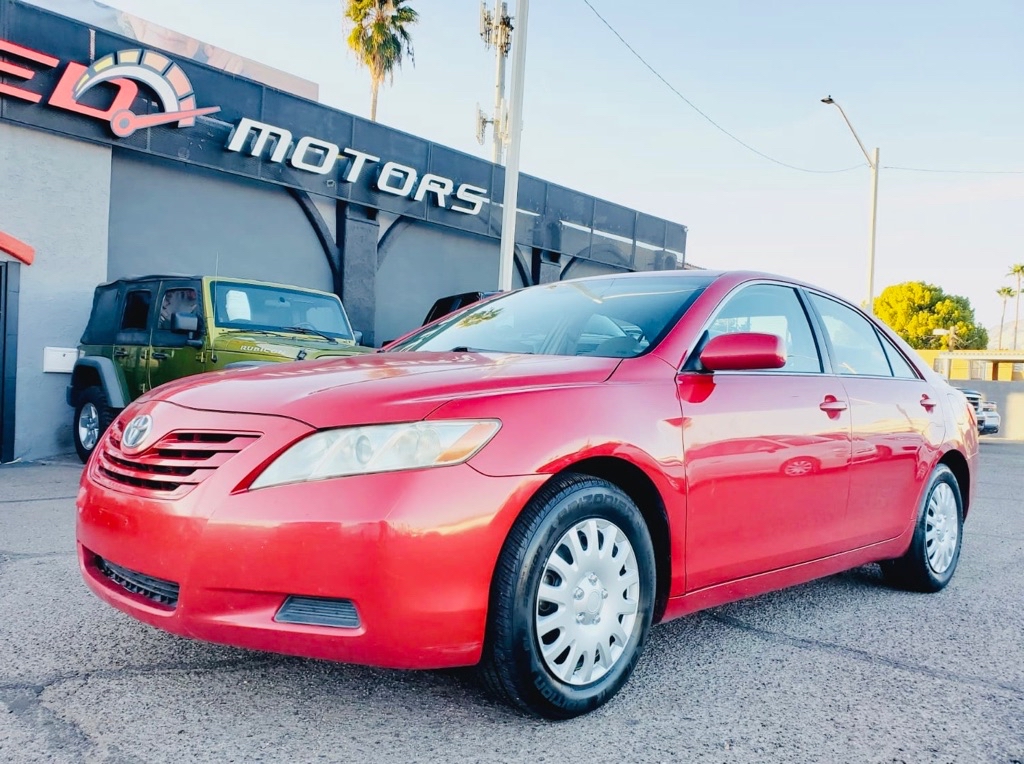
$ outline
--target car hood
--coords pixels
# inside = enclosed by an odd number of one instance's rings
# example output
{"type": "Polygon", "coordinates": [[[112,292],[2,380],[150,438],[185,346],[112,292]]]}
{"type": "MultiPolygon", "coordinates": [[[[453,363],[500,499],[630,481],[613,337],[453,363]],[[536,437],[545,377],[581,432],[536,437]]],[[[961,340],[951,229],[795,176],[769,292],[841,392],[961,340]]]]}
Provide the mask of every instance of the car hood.
{"type": "Polygon", "coordinates": [[[608,378],[622,359],[609,358],[520,355],[516,354],[407,352],[385,353],[315,361],[277,364],[250,369],[225,370],[186,378],[160,387],[145,397],[149,400],[165,400],[188,408],[228,412],[274,414],[299,420],[318,428],[380,422],[413,421],[424,418],[437,407],[454,398],[547,387],[599,383],[608,378]]]}
{"type": "Polygon", "coordinates": [[[251,357],[255,360],[263,359],[275,361],[285,360],[294,360],[301,351],[305,351],[304,358],[315,358],[329,356],[345,356],[372,352],[372,349],[357,345],[352,340],[339,340],[332,342],[316,336],[282,332],[233,332],[220,334],[214,341],[213,347],[215,352],[229,352],[242,353],[251,357]]]}

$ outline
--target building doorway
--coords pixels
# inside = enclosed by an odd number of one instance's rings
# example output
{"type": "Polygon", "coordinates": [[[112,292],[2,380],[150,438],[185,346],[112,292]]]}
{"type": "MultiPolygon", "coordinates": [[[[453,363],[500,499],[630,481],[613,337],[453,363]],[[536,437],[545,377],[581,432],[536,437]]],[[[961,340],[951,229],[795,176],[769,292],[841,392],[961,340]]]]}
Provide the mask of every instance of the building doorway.
{"type": "Polygon", "coordinates": [[[15,395],[17,332],[17,305],[19,264],[10,262],[0,262],[0,463],[14,461],[15,395]]]}

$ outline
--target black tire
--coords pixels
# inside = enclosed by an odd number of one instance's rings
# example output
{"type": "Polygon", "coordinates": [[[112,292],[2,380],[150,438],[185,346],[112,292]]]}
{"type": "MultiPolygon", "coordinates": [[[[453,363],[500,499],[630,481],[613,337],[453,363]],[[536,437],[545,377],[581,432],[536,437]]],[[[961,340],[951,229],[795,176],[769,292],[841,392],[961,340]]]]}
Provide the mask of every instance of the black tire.
{"type": "MultiPolygon", "coordinates": [[[[882,561],[880,565],[885,581],[896,588],[918,592],[933,593],[942,590],[950,581],[958,564],[962,542],[963,520],[963,503],[959,485],[952,471],[944,465],[938,465],[933,471],[919,507],[917,525],[909,548],[902,557],[892,560],[882,561]],[[928,528],[934,523],[930,516],[929,506],[937,492],[948,495],[947,490],[952,494],[956,509],[956,532],[955,547],[947,566],[937,572],[929,556],[928,528]]],[[[938,533],[950,532],[944,528],[938,533]]]]}
{"type": "MultiPolygon", "coordinates": [[[[619,488],[603,480],[582,474],[568,474],[555,478],[535,496],[514,525],[504,545],[492,582],[489,619],[484,654],[479,670],[483,683],[498,699],[537,715],[552,719],[567,719],[592,711],[611,699],[629,678],[642,651],[651,624],[655,593],[655,564],[653,546],[646,523],[633,501],[619,488]],[[549,669],[541,652],[536,621],[539,602],[538,591],[548,563],[564,536],[581,521],[592,519],[613,524],[624,534],[634,553],[639,590],[636,595],[636,615],[620,653],[597,680],[583,684],[563,681],[549,669]]],[[[574,618],[589,618],[599,635],[617,620],[622,633],[626,634],[625,616],[614,615],[615,596],[604,601],[594,595],[594,600],[581,598],[574,618]],[[578,612],[591,602],[609,619],[599,628],[601,617],[578,612]]],[[[578,594],[585,578],[593,584],[594,578],[581,569],[578,582],[564,581],[578,594]]],[[[608,536],[599,534],[596,549],[605,550],[608,536]]],[[[600,640],[601,650],[610,653],[612,649],[600,640]]],[[[580,662],[589,658],[589,651],[580,654],[580,662]]],[[[617,554],[614,541],[608,553],[617,554]]],[[[566,630],[579,631],[571,622],[566,630]]],[[[603,579],[597,579],[597,588],[604,586],[603,579]]],[[[570,680],[575,676],[576,668],[570,669],[570,680]]]]}
{"type": "Polygon", "coordinates": [[[89,457],[95,448],[95,442],[91,445],[83,443],[80,433],[80,426],[83,410],[90,405],[95,407],[98,417],[98,431],[96,443],[113,421],[117,412],[111,408],[104,390],[98,386],[93,386],[86,389],[79,394],[73,421],[73,435],[76,450],[83,464],[87,462],[89,457]]]}

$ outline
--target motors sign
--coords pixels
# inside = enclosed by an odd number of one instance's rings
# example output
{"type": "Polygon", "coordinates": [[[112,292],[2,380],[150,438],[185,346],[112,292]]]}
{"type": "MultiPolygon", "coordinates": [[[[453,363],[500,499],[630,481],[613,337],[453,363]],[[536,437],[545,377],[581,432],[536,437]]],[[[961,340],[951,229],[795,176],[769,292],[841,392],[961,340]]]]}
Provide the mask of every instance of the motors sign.
{"type": "MultiPolygon", "coordinates": [[[[193,126],[197,117],[219,113],[219,106],[199,107],[190,80],[179,65],[157,51],[134,48],[118,51],[102,57],[89,66],[70,61],[49,96],[22,86],[31,82],[38,71],[22,64],[29,63],[52,70],[60,65],[59,58],[0,39],[0,74],[18,84],[0,83],[0,95],[39,105],[46,97],[46,105],[108,123],[113,135],[123,140],[140,129],[164,125],[185,128],[193,126]],[[82,96],[102,83],[116,89],[109,107],[99,108],[81,103],[82,96]],[[138,115],[132,110],[142,84],[156,95],[161,111],[138,115]]],[[[321,175],[332,173],[341,161],[346,164],[338,179],[342,182],[355,183],[379,167],[371,186],[381,193],[421,201],[429,197],[436,206],[467,215],[479,215],[487,198],[488,190],[432,173],[420,173],[416,168],[312,136],[295,136],[287,129],[244,117],[234,126],[226,144],[226,151],[247,154],[275,164],[286,163],[296,170],[321,175]]]]}
{"type": "MultiPolygon", "coordinates": [[[[347,166],[341,178],[343,182],[356,183],[368,165],[381,163],[381,158],[352,148],[342,148],[337,144],[306,135],[294,142],[291,131],[244,117],[237,125],[228,140],[227,150],[233,152],[247,152],[251,155],[275,163],[286,162],[296,169],[322,175],[332,172],[339,161],[346,162],[347,166]]],[[[384,193],[421,201],[429,195],[438,206],[457,212],[472,215],[479,214],[486,199],[486,189],[463,183],[457,187],[452,179],[430,173],[420,175],[415,168],[387,160],[380,168],[375,183],[376,189],[384,193]]]]}

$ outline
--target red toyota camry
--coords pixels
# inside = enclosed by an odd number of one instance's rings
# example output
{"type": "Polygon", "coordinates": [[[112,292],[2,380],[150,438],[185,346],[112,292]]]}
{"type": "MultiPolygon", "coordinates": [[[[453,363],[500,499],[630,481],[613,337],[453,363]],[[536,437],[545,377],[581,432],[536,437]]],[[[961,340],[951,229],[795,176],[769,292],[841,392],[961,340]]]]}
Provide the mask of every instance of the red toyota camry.
{"type": "Polygon", "coordinates": [[[820,289],[763,274],[678,271],[600,277],[527,288],[483,301],[416,331],[379,354],[202,375],[158,388],[126,408],[104,436],[85,469],[78,501],[78,539],[82,575],[99,598],[149,624],[185,636],[256,649],[385,667],[430,668],[479,664],[484,681],[500,698],[546,717],[566,718],[595,709],[623,687],[640,655],[652,623],[876,561],[893,585],[931,593],[943,589],[957,567],[977,458],[977,427],[966,398],[928,370],[904,343],[861,311],[820,289]]]}

